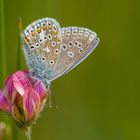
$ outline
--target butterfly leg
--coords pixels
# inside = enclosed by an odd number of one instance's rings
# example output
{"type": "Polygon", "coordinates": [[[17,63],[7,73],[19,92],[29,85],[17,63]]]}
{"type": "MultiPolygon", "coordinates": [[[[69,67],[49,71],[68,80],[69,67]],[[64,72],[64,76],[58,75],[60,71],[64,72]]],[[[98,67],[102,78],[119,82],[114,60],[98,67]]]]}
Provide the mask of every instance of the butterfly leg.
{"type": "Polygon", "coordinates": [[[49,93],[50,94],[49,97],[49,107],[52,108],[52,95],[50,90],[49,93]]]}
{"type": "Polygon", "coordinates": [[[48,103],[50,108],[52,108],[52,96],[51,92],[50,87],[48,84],[46,87],[48,91],[49,95],[49,99],[48,103]]]}
{"type": "Polygon", "coordinates": [[[48,103],[50,108],[53,108],[53,106],[56,110],[58,107],[56,105],[55,98],[53,94],[51,93],[50,86],[47,87],[47,88],[49,92],[49,99],[48,103]]]}

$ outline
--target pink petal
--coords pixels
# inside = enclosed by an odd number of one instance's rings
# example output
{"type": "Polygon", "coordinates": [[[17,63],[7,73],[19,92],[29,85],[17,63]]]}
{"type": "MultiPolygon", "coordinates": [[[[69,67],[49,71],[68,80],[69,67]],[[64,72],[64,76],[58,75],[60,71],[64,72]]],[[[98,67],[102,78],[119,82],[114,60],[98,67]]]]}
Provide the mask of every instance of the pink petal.
{"type": "Polygon", "coordinates": [[[0,90],[0,110],[4,111],[9,113],[10,111],[10,106],[6,99],[6,98],[0,90]]]}
{"type": "Polygon", "coordinates": [[[45,86],[41,81],[37,80],[34,85],[34,88],[37,93],[40,97],[41,101],[42,100],[47,96],[48,96],[48,94],[47,90],[45,86]]]}
{"type": "Polygon", "coordinates": [[[38,112],[38,111],[40,107],[40,98],[38,94],[36,92],[32,87],[28,87],[30,88],[27,88],[25,93],[23,97],[23,106],[25,111],[26,119],[26,120],[30,121],[29,120],[35,119],[34,118],[38,112]]]}
{"type": "Polygon", "coordinates": [[[29,78],[29,73],[26,71],[18,71],[16,72],[12,75],[13,81],[14,86],[18,93],[22,96],[24,95],[27,88],[32,85],[32,81],[30,77],[29,78]]]}
{"type": "Polygon", "coordinates": [[[3,92],[4,95],[9,103],[10,104],[12,105],[15,97],[16,92],[14,87],[13,82],[12,76],[9,76],[6,80],[4,85],[3,92]]]}

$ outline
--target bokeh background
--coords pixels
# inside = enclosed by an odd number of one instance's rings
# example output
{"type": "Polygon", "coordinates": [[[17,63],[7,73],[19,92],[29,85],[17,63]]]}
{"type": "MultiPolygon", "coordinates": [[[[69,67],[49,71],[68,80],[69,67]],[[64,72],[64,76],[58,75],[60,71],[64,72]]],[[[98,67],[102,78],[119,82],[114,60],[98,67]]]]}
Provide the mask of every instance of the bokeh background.
{"type": "MultiPolygon", "coordinates": [[[[4,1],[4,11],[0,15],[4,15],[4,22],[0,20],[0,75],[1,79],[0,84],[2,88],[4,78],[10,74],[17,70],[17,63],[19,63],[20,69],[26,69],[26,67],[22,51],[18,53],[19,39],[18,18],[22,16],[23,22],[23,26],[25,27],[35,20],[45,17],[50,17],[54,18],[60,22],[61,26],[69,26],[73,25],[86,27],[96,31],[100,39],[100,42],[98,46],[90,56],[73,70],[63,77],[60,78],[53,82],[52,87],[52,94],[54,94],[56,102],[59,108],[57,110],[46,108],[42,114],[36,125],[33,126],[32,140],[111,140],[140,140],[140,91],[139,87],[140,81],[140,45],[139,41],[140,33],[140,0],[56,0],[1,0],[0,4],[4,1]],[[5,37],[5,48],[3,41],[4,37],[5,37]],[[1,35],[4,30],[5,36],[1,35]]],[[[16,127],[12,120],[0,113],[0,121],[3,121],[12,126],[12,134],[10,138],[5,138],[5,140],[25,140],[24,134],[19,130],[16,127]]],[[[0,5],[0,12],[2,12],[2,5],[0,5]]]]}

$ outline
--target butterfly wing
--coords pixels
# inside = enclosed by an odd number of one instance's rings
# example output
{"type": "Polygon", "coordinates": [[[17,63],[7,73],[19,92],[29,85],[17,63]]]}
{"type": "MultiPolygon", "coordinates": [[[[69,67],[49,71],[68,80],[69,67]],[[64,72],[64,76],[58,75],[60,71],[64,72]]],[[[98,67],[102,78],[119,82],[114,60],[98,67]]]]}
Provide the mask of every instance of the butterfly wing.
{"type": "Polygon", "coordinates": [[[61,47],[61,52],[56,65],[55,64],[53,79],[55,79],[60,76],[65,74],[75,67],[76,66],[81,62],[95,49],[99,42],[99,38],[97,37],[96,33],[91,31],[91,30],[85,28],[73,27],[69,27],[65,28],[62,28],[61,31],[62,42],[61,47]]]}
{"type": "Polygon", "coordinates": [[[60,32],[60,28],[59,23],[55,20],[51,18],[44,18],[39,20],[38,20],[29,25],[24,31],[23,33],[24,43],[24,48],[23,48],[26,60],[28,65],[31,72],[31,76],[34,78],[40,79],[41,80],[45,83],[49,83],[54,67],[59,56],[61,48],[60,47],[61,41],[60,32]]]}

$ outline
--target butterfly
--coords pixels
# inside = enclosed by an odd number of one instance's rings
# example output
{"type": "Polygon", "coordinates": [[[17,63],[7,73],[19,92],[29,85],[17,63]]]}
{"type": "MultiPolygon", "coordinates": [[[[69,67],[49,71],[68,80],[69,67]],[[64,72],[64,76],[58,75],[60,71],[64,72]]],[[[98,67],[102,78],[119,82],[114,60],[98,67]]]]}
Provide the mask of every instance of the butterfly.
{"type": "Polygon", "coordinates": [[[59,24],[55,19],[49,18],[44,18],[36,21],[27,26],[23,32],[23,43],[24,43],[23,47],[24,53],[28,67],[29,67],[30,74],[32,78],[41,80],[46,86],[47,88],[51,83],[52,81],[61,76],[67,73],[81,62],[95,49],[99,42],[99,38],[97,37],[96,33],[86,28],[74,27],[67,27],[61,28],[59,24]]]}

